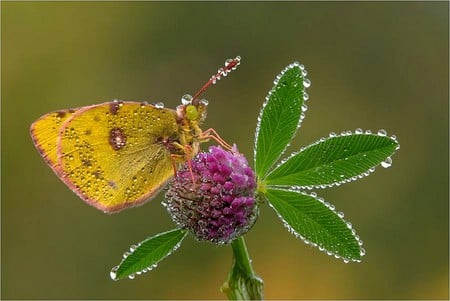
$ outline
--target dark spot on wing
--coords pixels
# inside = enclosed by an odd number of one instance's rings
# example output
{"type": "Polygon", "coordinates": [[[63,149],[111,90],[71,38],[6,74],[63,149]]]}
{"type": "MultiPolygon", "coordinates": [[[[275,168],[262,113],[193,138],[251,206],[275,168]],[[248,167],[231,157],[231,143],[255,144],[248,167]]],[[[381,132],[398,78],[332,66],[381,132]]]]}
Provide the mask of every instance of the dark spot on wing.
{"type": "Polygon", "coordinates": [[[123,148],[126,144],[127,138],[122,129],[118,128],[112,128],[110,132],[109,142],[111,146],[112,146],[114,150],[119,150],[123,148]]]}
{"type": "Polygon", "coordinates": [[[118,111],[123,104],[123,102],[121,101],[114,101],[110,103],[110,108],[109,106],[110,113],[114,115],[118,113],[118,111]]]}
{"type": "Polygon", "coordinates": [[[114,189],[117,189],[116,183],[114,181],[110,180],[109,182],[108,180],[108,185],[114,189]]]}
{"type": "Polygon", "coordinates": [[[66,114],[66,112],[64,111],[58,111],[57,114],[57,118],[64,118],[66,114]]]}

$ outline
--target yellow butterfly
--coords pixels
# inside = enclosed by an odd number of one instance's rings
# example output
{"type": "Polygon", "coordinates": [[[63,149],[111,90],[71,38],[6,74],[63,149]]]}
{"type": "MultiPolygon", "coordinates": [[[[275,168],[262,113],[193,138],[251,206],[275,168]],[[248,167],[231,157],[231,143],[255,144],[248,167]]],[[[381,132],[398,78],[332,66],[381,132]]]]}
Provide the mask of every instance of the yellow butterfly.
{"type": "Polygon", "coordinates": [[[95,105],[49,113],[36,120],[31,126],[30,131],[34,143],[40,154],[61,180],[69,186],[78,196],[89,204],[107,213],[114,213],[126,208],[140,205],[154,197],[166,184],[174,174],[176,164],[188,161],[199,152],[199,144],[212,138],[222,144],[227,145],[212,128],[202,132],[200,126],[206,117],[207,101],[198,99],[199,95],[223,76],[225,76],[240,64],[240,56],[226,60],[225,67],[220,69],[194,96],[186,95],[182,97],[182,103],[175,110],[164,108],[162,104],[150,104],[143,102],[124,101],[118,100],[95,105]]]}

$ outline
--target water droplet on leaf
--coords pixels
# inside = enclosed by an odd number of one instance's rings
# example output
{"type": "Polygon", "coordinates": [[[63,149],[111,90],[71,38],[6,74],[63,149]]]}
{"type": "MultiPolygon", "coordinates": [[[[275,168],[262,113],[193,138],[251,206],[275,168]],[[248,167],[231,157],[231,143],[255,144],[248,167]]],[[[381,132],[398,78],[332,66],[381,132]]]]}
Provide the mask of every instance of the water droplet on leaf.
{"type": "Polygon", "coordinates": [[[310,87],[311,83],[309,79],[304,79],[303,84],[305,88],[306,88],[310,87]]]}
{"type": "Polygon", "coordinates": [[[381,166],[384,168],[387,168],[391,166],[392,164],[392,160],[389,156],[385,161],[381,162],[381,166]]]}
{"type": "Polygon", "coordinates": [[[377,136],[383,136],[383,137],[387,135],[387,134],[386,130],[382,129],[380,129],[377,134],[379,135],[377,136]]]}

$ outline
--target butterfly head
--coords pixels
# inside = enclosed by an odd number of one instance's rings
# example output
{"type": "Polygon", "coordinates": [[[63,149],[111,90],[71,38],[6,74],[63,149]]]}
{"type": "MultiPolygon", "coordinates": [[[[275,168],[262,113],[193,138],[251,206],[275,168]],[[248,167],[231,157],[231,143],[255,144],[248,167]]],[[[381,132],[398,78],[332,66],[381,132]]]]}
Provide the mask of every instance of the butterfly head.
{"type": "Polygon", "coordinates": [[[185,94],[181,99],[182,104],[177,107],[177,114],[179,118],[185,120],[199,124],[205,120],[207,111],[208,101],[205,99],[200,100],[196,99],[193,99],[191,95],[185,94]]]}

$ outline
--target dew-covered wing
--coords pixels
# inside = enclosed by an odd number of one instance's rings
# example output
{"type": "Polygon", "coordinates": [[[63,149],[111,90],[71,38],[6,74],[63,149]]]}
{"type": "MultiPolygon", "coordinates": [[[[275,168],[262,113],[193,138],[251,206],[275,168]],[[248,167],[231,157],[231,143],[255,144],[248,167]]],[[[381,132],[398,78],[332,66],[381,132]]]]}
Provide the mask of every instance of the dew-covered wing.
{"type": "Polygon", "coordinates": [[[89,204],[107,213],[117,212],[128,207],[139,205],[156,195],[173,175],[172,161],[164,141],[176,140],[178,136],[178,128],[175,117],[175,111],[135,102],[110,102],[83,108],[64,123],[59,136],[58,149],[58,172],[63,181],[78,195],[89,204]]]}

